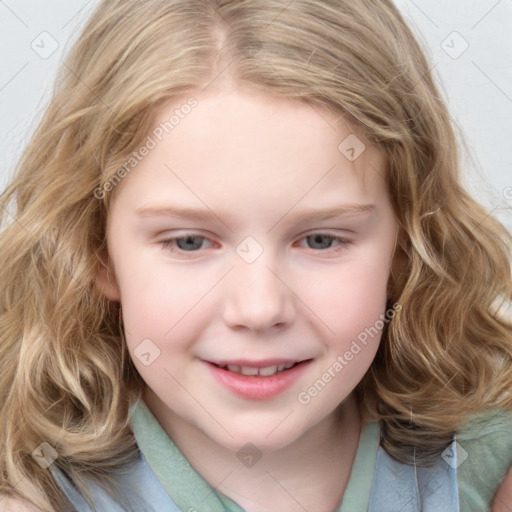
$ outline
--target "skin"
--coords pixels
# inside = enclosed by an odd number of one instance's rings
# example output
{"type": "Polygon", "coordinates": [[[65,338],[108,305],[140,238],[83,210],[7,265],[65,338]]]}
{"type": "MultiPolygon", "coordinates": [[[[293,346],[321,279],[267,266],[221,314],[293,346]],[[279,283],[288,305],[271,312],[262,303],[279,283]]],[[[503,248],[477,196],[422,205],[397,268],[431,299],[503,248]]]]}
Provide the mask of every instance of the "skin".
{"type": "Polygon", "coordinates": [[[492,509],[492,512],[512,512],[512,468],[510,468],[494,497],[491,509],[492,509]]]}
{"type": "MultiPolygon", "coordinates": [[[[148,386],[144,396],[145,403],[193,466],[210,484],[250,512],[271,511],[334,510],[340,505],[359,441],[361,417],[353,392],[372,362],[380,340],[380,332],[306,405],[296,399],[326,372],[365,328],[372,327],[386,309],[387,288],[396,240],[397,225],[387,193],[381,153],[365,141],[366,149],[351,163],[337,147],[353,130],[338,115],[297,101],[272,97],[260,92],[233,86],[193,93],[199,105],[158,144],[117,187],[108,222],[109,271],[102,272],[98,284],[109,299],[121,302],[128,347],[135,365],[148,386]],[[297,381],[277,397],[260,401],[238,397],[217,382],[204,360],[247,358],[257,360],[280,357],[298,360],[312,359],[297,381]],[[297,215],[308,208],[322,209],[349,204],[372,204],[373,211],[318,220],[310,218],[299,222],[297,215]],[[163,213],[140,216],[137,209],[181,206],[205,210],[204,220],[172,217],[163,213]],[[248,235],[254,238],[263,252],[253,263],[247,263],[235,250],[248,235]],[[150,339],[161,354],[147,367],[133,353],[143,339],[150,339]],[[252,468],[245,467],[235,455],[248,442],[252,442],[263,456],[252,468]],[[199,236],[198,249],[181,250],[175,241],[166,246],[163,241],[188,235],[199,236]],[[318,232],[328,234],[319,244],[307,236],[318,232]]],[[[168,118],[190,96],[183,96],[157,110],[155,126],[168,118]]]]}

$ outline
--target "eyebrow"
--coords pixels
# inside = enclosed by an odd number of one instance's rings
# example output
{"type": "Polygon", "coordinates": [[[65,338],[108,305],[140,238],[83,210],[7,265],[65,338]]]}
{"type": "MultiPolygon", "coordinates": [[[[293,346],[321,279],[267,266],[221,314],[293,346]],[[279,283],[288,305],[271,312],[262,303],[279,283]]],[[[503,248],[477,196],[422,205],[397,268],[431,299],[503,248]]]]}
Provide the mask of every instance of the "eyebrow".
{"type": "MultiPolygon", "coordinates": [[[[283,215],[280,222],[286,217],[290,216],[297,222],[326,220],[337,217],[367,214],[373,212],[376,207],[374,204],[347,204],[326,208],[319,208],[303,209],[295,214],[291,213],[293,208],[283,215]]],[[[191,220],[210,220],[214,217],[226,219],[230,217],[226,212],[215,212],[209,209],[201,209],[186,207],[154,206],[149,205],[138,208],[136,212],[140,217],[163,216],[191,220]]]]}

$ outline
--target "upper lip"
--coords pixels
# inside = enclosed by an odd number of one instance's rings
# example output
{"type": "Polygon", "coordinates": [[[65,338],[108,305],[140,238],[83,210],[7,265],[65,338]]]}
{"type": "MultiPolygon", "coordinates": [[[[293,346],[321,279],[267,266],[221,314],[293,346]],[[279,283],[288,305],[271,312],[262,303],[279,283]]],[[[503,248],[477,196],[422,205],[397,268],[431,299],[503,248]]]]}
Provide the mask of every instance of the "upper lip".
{"type": "Polygon", "coordinates": [[[207,361],[207,362],[222,366],[225,365],[235,365],[256,368],[265,368],[278,365],[290,363],[296,363],[308,360],[310,359],[280,358],[278,359],[269,359],[254,361],[247,360],[243,359],[225,360],[224,359],[216,361],[207,361]]]}

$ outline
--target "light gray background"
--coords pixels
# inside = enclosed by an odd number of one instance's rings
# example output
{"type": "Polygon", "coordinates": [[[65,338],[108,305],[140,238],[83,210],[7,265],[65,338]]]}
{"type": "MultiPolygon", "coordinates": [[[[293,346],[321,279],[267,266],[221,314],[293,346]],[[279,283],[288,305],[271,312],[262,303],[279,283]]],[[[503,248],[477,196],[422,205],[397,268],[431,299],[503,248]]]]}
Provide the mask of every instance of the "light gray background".
{"type": "MultiPolygon", "coordinates": [[[[476,198],[481,202],[512,231],[512,47],[510,35],[512,31],[512,0],[395,0],[429,56],[436,77],[455,120],[461,128],[470,148],[470,154],[464,158],[464,178],[467,186],[476,198]]],[[[79,29],[98,1],[94,0],[0,0],[0,152],[2,159],[0,170],[0,190],[4,187],[48,100],[56,67],[76,36],[79,29]]]]}

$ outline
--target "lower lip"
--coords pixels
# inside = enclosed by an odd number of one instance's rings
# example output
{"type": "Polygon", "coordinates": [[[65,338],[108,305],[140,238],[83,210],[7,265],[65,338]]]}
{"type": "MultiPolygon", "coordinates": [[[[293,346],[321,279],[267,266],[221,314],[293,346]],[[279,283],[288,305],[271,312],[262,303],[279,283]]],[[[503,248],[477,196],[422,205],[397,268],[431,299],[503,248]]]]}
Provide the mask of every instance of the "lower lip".
{"type": "Polygon", "coordinates": [[[288,388],[300,377],[311,360],[307,360],[300,363],[291,368],[268,377],[256,376],[248,376],[237,373],[218,367],[211,363],[207,363],[215,379],[234,394],[245,399],[258,400],[265,400],[274,398],[283,392],[288,388]]]}

